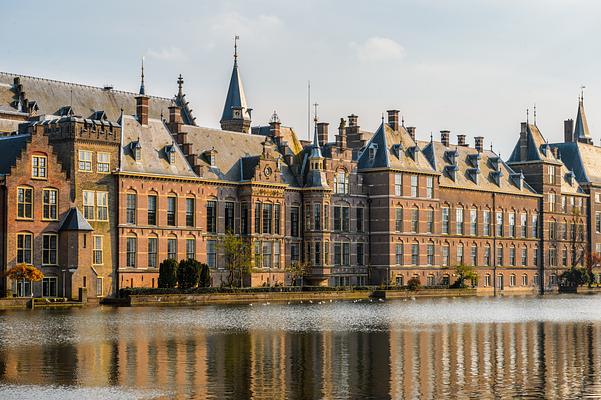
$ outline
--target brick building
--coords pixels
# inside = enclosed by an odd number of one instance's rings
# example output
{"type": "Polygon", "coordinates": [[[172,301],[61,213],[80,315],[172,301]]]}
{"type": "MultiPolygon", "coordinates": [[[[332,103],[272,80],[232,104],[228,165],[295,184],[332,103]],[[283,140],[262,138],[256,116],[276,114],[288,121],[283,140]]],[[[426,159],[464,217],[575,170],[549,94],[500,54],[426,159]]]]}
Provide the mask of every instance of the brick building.
{"type": "MultiPolygon", "coordinates": [[[[198,126],[185,97],[182,76],[177,79],[177,94],[171,99],[146,95],[143,76],[138,94],[10,74],[0,72],[0,146],[3,152],[0,214],[2,219],[0,262],[3,271],[21,261],[40,266],[48,278],[33,287],[35,295],[74,297],[84,287],[90,300],[112,295],[121,287],[157,287],[159,263],[167,258],[196,258],[213,268],[213,285],[219,286],[225,279],[222,239],[229,231],[243,238],[252,248],[253,268],[245,283],[253,286],[291,284],[286,267],[296,261],[307,261],[312,267],[306,282],[316,285],[406,284],[413,276],[426,286],[446,286],[455,282],[457,264],[476,266],[479,289],[485,292],[555,290],[559,274],[571,265],[583,264],[590,248],[597,252],[601,233],[601,179],[595,169],[600,149],[592,144],[581,99],[575,129],[569,120],[565,124],[565,143],[548,144],[535,124],[523,122],[515,149],[507,162],[484,146],[484,137],[476,137],[474,146],[468,146],[463,134],[450,144],[450,131],[441,131],[440,140],[418,140],[415,127],[407,127],[393,109],[375,132],[361,130],[356,114],[341,119],[332,142],[328,123],[315,120],[312,142],[301,141],[292,128],[284,126],[275,112],[266,125],[253,126],[236,55],[219,129],[198,126]],[[40,165],[44,165],[45,178],[40,178],[40,165]]],[[[32,290],[25,284],[3,280],[1,291],[25,295],[32,290]]]]}

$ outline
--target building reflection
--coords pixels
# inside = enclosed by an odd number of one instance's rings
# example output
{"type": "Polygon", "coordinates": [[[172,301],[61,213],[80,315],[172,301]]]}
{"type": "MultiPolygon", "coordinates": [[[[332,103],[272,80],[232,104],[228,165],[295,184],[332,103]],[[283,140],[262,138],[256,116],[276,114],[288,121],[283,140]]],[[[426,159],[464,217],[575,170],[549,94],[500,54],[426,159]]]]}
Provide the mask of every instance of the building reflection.
{"type": "Polygon", "coordinates": [[[72,324],[61,324],[60,331],[49,329],[44,333],[55,337],[40,341],[46,345],[7,346],[4,339],[0,348],[0,375],[2,383],[101,387],[108,386],[158,390],[168,398],[225,399],[234,398],[285,399],[345,398],[410,399],[525,397],[540,397],[561,399],[600,395],[601,391],[601,325],[594,323],[575,323],[569,324],[545,322],[428,325],[406,326],[402,324],[377,327],[368,331],[313,331],[295,332],[264,330],[211,331],[179,325],[151,331],[133,330],[126,324],[107,324],[84,328],[76,324],[77,319],[64,319],[72,324]]]}

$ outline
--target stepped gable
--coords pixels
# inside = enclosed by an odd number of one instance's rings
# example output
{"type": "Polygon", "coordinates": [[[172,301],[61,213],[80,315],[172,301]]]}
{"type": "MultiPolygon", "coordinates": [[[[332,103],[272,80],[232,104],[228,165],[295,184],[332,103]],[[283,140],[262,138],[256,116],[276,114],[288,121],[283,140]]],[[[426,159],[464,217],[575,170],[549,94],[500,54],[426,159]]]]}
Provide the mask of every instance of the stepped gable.
{"type": "Polygon", "coordinates": [[[26,147],[31,138],[30,134],[19,134],[21,135],[4,136],[0,138],[0,154],[2,155],[0,158],[0,174],[5,175],[10,173],[12,168],[15,164],[17,159],[26,147]]]}
{"type": "MultiPolygon", "coordinates": [[[[87,116],[103,110],[109,120],[115,121],[119,118],[122,108],[126,114],[135,114],[136,103],[135,98],[138,94],[119,90],[90,86],[40,78],[0,72],[0,114],[6,112],[36,115],[45,114],[56,114],[67,105],[71,105],[74,115],[87,116]]],[[[158,119],[162,115],[168,115],[168,107],[174,102],[178,102],[178,98],[170,99],[161,97],[149,96],[149,117],[158,119]]],[[[188,124],[195,124],[186,105],[182,112],[182,119],[188,124]]]]}
{"type": "Polygon", "coordinates": [[[168,176],[196,177],[196,175],[186,160],[184,155],[173,139],[165,124],[159,119],[149,119],[147,125],[142,126],[134,116],[123,116],[122,128],[121,172],[156,174],[168,176]],[[172,146],[175,152],[174,163],[169,162],[169,152],[172,146]],[[140,151],[140,160],[135,160],[134,148],[138,144],[140,151]]]}

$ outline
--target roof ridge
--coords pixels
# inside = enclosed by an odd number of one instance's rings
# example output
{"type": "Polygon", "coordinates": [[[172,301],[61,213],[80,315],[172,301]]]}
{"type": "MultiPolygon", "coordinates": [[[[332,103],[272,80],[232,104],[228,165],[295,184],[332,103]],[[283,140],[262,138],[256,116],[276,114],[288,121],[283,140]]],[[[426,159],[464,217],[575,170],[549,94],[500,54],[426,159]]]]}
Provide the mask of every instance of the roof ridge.
{"type": "MultiPolygon", "coordinates": [[[[89,85],[78,83],[63,81],[54,79],[44,78],[29,75],[12,73],[10,72],[0,71],[0,75],[15,77],[21,77],[43,81],[63,84],[73,86],[99,90],[104,91],[108,91],[101,87],[97,86],[89,85]]],[[[110,92],[114,92],[126,94],[131,95],[139,95],[136,93],[123,90],[114,89],[110,89],[110,92]]],[[[160,96],[146,95],[147,97],[152,98],[166,100],[170,101],[173,99],[169,98],[160,96]]]]}

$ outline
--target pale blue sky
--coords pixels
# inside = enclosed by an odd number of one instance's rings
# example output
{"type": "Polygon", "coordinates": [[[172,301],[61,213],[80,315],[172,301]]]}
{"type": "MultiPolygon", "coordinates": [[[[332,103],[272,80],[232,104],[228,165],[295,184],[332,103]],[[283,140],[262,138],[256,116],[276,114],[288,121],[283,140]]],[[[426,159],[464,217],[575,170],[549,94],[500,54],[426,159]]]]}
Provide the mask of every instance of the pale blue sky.
{"type": "Polygon", "coordinates": [[[473,144],[472,136],[483,135],[506,158],[515,143],[527,107],[537,104],[539,128],[551,142],[562,139],[562,120],[575,117],[580,84],[586,85],[585,100],[591,130],[597,145],[601,136],[601,2],[580,0],[564,1],[555,0],[359,1],[178,1],[23,1],[2,2],[2,53],[0,70],[95,85],[114,84],[117,89],[137,91],[140,57],[146,57],[146,89],[149,94],[171,97],[176,91],[176,76],[183,73],[186,90],[199,125],[218,126],[232,65],[233,35],[240,35],[240,66],[249,104],[253,109],[253,124],[266,123],[275,108],[284,124],[293,126],[302,137],[306,137],[307,105],[306,82],[311,79],[314,97],[320,105],[320,119],[331,123],[332,134],[340,118],[355,112],[363,129],[376,129],[382,112],[390,108],[399,108],[408,125],[416,125],[419,138],[427,139],[432,131],[438,139],[440,129],[450,129],[453,135],[464,132],[473,144]]]}

